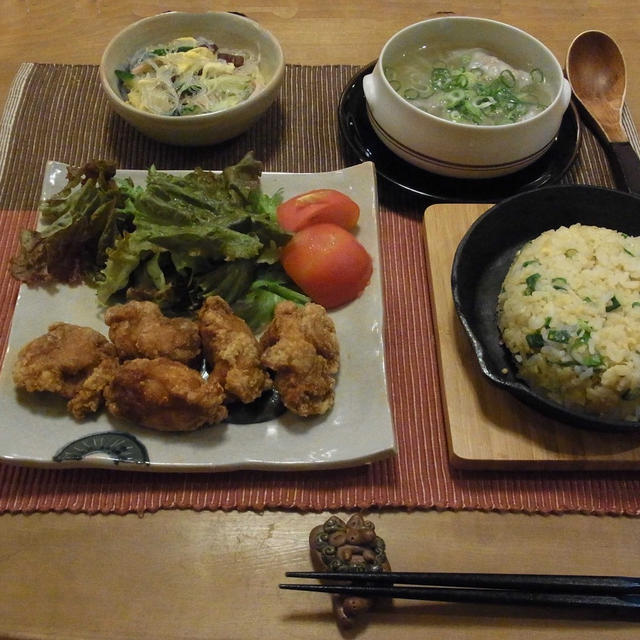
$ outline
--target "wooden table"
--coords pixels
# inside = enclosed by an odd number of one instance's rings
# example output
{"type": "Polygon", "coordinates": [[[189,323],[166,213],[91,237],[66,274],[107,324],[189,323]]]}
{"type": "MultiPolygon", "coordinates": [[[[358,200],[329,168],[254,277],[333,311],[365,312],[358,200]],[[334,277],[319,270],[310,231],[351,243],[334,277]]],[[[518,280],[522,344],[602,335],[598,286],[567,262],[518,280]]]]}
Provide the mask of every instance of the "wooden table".
{"type": "MultiPolygon", "coordinates": [[[[144,516],[90,516],[66,514],[0,516],[0,638],[219,638],[224,640],[258,638],[340,638],[326,596],[278,591],[285,569],[308,569],[307,535],[327,514],[166,511],[144,516]]],[[[398,29],[438,11],[482,16],[510,22],[543,39],[562,61],[569,43],[582,30],[597,28],[609,32],[622,46],[631,78],[626,98],[633,114],[640,118],[640,23],[636,0],[495,1],[419,2],[319,2],[286,0],[277,4],[257,0],[248,4],[216,3],[215,9],[240,11],[261,22],[281,40],[288,62],[304,64],[365,63],[375,58],[386,39],[398,29]]],[[[369,515],[387,543],[394,568],[451,571],[567,572],[640,575],[639,522],[635,519],[576,515],[540,516],[470,512],[385,512],[369,515]]],[[[11,80],[20,62],[98,63],[104,45],[116,31],[137,18],[170,9],[211,10],[209,1],[37,0],[3,0],[0,12],[0,101],[4,101],[11,80]]],[[[363,638],[493,638],[616,639],[640,637],[640,626],[629,623],[598,621],[595,616],[571,616],[531,610],[396,602],[395,609],[370,616],[368,625],[355,634],[363,638]]]]}

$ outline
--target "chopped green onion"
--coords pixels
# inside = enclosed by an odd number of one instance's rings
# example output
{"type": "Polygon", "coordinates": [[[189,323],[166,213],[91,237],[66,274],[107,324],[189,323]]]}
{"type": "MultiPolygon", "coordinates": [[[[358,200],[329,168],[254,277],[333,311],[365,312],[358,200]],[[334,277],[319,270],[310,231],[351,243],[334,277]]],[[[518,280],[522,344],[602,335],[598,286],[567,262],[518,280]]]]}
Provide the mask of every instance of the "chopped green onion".
{"type": "Polygon", "coordinates": [[[537,68],[535,68],[531,70],[530,75],[532,81],[537,83],[541,83],[544,82],[544,75],[541,69],[537,68]]]}
{"type": "Polygon", "coordinates": [[[479,96],[472,101],[472,104],[478,108],[483,110],[488,108],[496,104],[496,100],[490,96],[479,96]]]}
{"type": "Polygon", "coordinates": [[[591,336],[591,328],[587,321],[582,320],[578,320],[578,328],[577,332],[578,336],[577,341],[578,342],[585,344],[588,342],[591,336]]]}
{"type": "MultiPolygon", "coordinates": [[[[411,86],[419,91],[423,91],[431,89],[430,83],[427,77],[422,73],[415,72],[410,74],[409,79],[411,86]]],[[[394,71],[394,73],[394,79],[396,76],[394,71]]]]}
{"type": "Polygon", "coordinates": [[[455,89],[446,94],[445,98],[447,103],[447,108],[453,108],[459,105],[464,102],[465,97],[465,93],[460,89],[455,89]]]}
{"type": "Polygon", "coordinates": [[[531,265],[539,265],[540,263],[541,262],[537,259],[531,259],[533,260],[528,260],[523,263],[522,266],[524,268],[531,265]]]}
{"type": "Polygon", "coordinates": [[[620,303],[614,295],[609,302],[609,303],[605,308],[605,312],[610,312],[620,307],[620,303]]]}
{"type": "Polygon", "coordinates": [[[417,90],[413,88],[409,88],[404,90],[403,95],[404,98],[410,100],[414,100],[418,98],[419,94],[417,90]]]}
{"type": "Polygon", "coordinates": [[[445,68],[437,67],[432,70],[431,78],[432,86],[436,89],[447,91],[451,88],[451,80],[449,71],[445,68]]]}
{"type": "Polygon", "coordinates": [[[504,69],[500,74],[500,79],[504,85],[508,88],[513,88],[516,84],[516,79],[512,71],[508,69],[504,69]]]}
{"type": "Polygon", "coordinates": [[[539,330],[533,333],[526,335],[526,341],[529,347],[533,350],[537,350],[541,349],[544,345],[544,340],[539,330]]]}
{"type": "Polygon", "coordinates": [[[567,284],[568,284],[566,279],[562,277],[556,277],[551,280],[551,283],[554,289],[559,290],[567,290],[567,284]]]}
{"type": "Polygon", "coordinates": [[[564,254],[567,258],[572,258],[577,254],[577,250],[573,248],[569,248],[571,249],[567,249],[564,254]]]}
{"type": "Polygon", "coordinates": [[[135,76],[131,72],[123,70],[116,69],[115,72],[116,77],[125,85],[133,80],[135,76]]]}
{"type": "Polygon", "coordinates": [[[462,107],[463,111],[465,112],[467,116],[477,123],[481,122],[483,115],[482,111],[466,98],[462,107]]]}
{"type": "Polygon", "coordinates": [[[527,286],[524,292],[524,295],[532,295],[533,291],[535,291],[536,285],[541,276],[539,273],[535,273],[526,278],[526,284],[527,286]]]}
{"type": "Polygon", "coordinates": [[[603,359],[601,355],[597,353],[585,356],[582,360],[582,365],[595,368],[601,367],[604,363],[603,359]]]}
{"type": "Polygon", "coordinates": [[[388,66],[384,68],[384,74],[389,81],[396,79],[396,72],[394,68],[388,66]]]}
{"type": "Polygon", "coordinates": [[[570,333],[566,330],[556,330],[550,329],[548,333],[548,339],[555,342],[562,343],[568,343],[570,339],[570,333]]]}

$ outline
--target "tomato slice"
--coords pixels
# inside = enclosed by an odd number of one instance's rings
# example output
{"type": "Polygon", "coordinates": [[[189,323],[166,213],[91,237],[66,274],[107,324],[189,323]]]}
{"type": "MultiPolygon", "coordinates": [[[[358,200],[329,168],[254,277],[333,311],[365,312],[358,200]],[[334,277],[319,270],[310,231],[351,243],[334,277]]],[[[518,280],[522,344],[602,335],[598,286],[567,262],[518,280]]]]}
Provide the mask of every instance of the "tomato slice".
{"type": "Polygon", "coordinates": [[[349,231],[333,223],[320,223],[305,228],[295,234],[282,250],[280,260],[283,267],[292,280],[315,302],[328,309],[337,307],[358,298],[369,282],[372,274],[372,259],[366,250],[349,231]]]}
{"type": "Polygon", "coordinates": [[[331,189],[316,189],[291,198],[280,205],[277,210],[277,218],[281,227],[287,231],[295,232],[314,224],[323,223],[331,223],[336,224],[348,230],[356,226],[359,218],[359,208],[358,204],[342,192],[331,189]]]}

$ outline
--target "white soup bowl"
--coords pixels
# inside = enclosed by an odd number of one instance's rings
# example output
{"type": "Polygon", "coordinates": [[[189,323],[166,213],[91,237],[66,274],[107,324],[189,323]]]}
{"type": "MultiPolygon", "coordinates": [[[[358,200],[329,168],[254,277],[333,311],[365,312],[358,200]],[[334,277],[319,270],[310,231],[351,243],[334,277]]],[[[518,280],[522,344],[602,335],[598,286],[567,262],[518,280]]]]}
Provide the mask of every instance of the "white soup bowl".
{"type": "Polygon", "coordinates": [[[440,175],[473,179],[492,178],[513,173],[533,163],[547,151],[554,141],[571,98],[571,89],[555,56],[543,43],[516,27],[488,19],[459,16],[449,16],[429,19],[407,27],[397,33],[385,44],[372,72],[362,79],[369,120],[376,134],[392,152],[411,164],[440,175]],[[399,95],[386,78],[384,70],[405,56],[426,47],[439,51],[479,48],[484,49],[512,67],[526,71],[541,70],[553,96],[547,107],[530,118],[512,123],[496,125],[479,125],[447,120],[421,110],[399,95]]]}

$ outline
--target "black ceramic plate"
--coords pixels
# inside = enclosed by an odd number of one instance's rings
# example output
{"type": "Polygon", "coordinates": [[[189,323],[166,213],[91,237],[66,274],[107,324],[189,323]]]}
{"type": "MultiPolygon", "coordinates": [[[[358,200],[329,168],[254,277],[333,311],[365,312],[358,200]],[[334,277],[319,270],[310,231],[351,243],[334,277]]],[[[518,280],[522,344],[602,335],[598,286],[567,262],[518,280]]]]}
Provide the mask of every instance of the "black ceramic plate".
{"type": "Polygon", "coordinates": [[[509,391],[522,401],[553,418],[587,429],[606,431],[640,431],[640,423],[605,419],[570,410],[533,391],[516,376],[516,367],[508,351],[501,343],[496,318],[497,299],[502,283],[518,249],[525,243],[547,230],[576,223],[606,227],[636,236],[640,235],[640,196],[597,187],[577,185],[549,186],[507,198],[487,211],[470,227],[457,248],[452,269],[452,289],[455,308],[464,328],[470,339],[483,373],[494,383],[509,391]]]}
{"type": "Polygon", "coordinates": [[[338,111],[340,129],[343,139],[351,153],[360,161],[373,161],[379,176],[399,187],[437,202],[495,202],[512,195],[558,181],[571,165],[577,154],[581,139],[579,121],[575,107],[572,103],[564,117],[559,133],[549,150],[536,162],[520,171],[505,177],[478,180],[449,178],[431,173],[414,166],[395,155],[381,142],[372,128],[367,115],[365,98],[362,87],[362,78],[372,71],[374,62],[357,73],[343,90],[338,111]]]}

